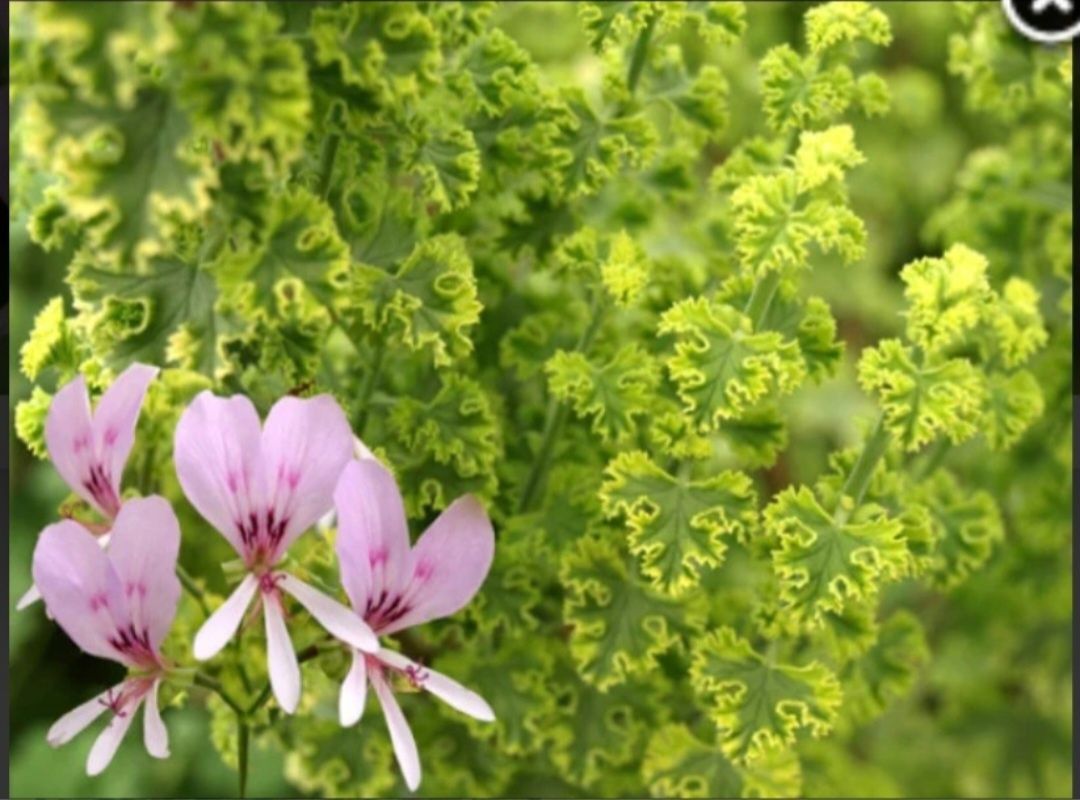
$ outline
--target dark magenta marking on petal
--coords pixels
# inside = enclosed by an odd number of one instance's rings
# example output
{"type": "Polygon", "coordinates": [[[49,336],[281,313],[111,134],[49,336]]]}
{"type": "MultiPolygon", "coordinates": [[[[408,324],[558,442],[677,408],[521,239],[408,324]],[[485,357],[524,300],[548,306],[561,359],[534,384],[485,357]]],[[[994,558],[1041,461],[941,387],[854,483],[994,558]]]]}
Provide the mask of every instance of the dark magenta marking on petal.
{"type": "Polygon", "coordinates": [[[96,462],[89,467],[89,477],[83,481],[83,485],[94,500],[108,516],[114,516],[119,509],[120,503],[104,465],[96,462]]]}
{"type": "Polygon", "coordinates": [[[387,604],[388,596],[387,590],[383,590],[377,599],[369,598],[367,602],[364,614],[365,621],[376,631],[399,619],[411,610],[412,606],[406,602],[403,594],[395,594],[387,604]]]}
{"type": "Polygon", "coordinates": [[[266,519],[267,521],[267,536],[270,543],[276,547],[283,538],[288,519],[287,516],[278,521],[272,508],[267,513],[266,519]]]}
{"type": "Polygon", "coordinates": [[[249,556],[253,555],[257,549],[269,552],[276,548],[283,538],[288,524],[288,517],[278,519],[274,508],[269,508],[264,515],[253,510],[248,513],[246,521],[240,520],[235,520],[234,525],[238,532],[242,543],[248,552],[249,556]]]}
{"type": "Polygon", "coordinates": [[[115,634],[107,639],[108,643],[118,652],[132,661],[136,665],[144,667],[152,667],[158,665],[158,659],[150,642],[148,629],[144,627],[140,631],[133,623],[124,628],[118,628],[115,634]]]}

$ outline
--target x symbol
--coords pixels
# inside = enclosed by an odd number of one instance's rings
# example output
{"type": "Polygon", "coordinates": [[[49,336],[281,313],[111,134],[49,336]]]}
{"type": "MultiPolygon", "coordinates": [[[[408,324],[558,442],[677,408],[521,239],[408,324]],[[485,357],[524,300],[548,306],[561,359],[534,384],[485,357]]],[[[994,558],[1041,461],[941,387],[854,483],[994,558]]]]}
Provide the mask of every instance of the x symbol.
{"type": "Polygon", "coordinates": [[[1072,0],[1034,0],[1032,7],[1033,13],[1043,13],[1050,5],[1054,6],[1057,10],[1063,13],[1071,13],[1073,9],[1073,5],[1072,0]]]}

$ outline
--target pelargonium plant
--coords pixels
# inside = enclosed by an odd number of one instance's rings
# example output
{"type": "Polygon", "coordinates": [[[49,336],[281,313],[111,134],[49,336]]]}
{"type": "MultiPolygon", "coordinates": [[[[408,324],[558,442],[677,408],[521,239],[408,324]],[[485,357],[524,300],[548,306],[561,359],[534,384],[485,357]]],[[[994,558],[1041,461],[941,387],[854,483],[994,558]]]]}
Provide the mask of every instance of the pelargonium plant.
{"type": "Polygon", "coordinates": [[[225,792],[325,796],[1065,796],[1071,785],[1071,698],[1072,51],[1021,38],[997,3],[838,2],[333,2],[13,3],[10,31],[12,328],[17,342],[12,544],[13,794],[202,796],[225,792]],[[146,754],[126,731],[140,713],[146,754]],[[98,739],[79,733],[105,717],[98,739]]]}

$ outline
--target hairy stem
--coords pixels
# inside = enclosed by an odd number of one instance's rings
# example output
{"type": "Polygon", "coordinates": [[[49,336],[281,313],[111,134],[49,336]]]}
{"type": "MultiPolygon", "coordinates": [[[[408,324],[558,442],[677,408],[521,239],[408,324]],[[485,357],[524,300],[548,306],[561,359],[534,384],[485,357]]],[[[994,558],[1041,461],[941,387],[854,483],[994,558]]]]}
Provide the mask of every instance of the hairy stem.
{"type": "Polygon", "coordinates": [[[649,20],[645,27],[639,34],[634,46],[628,73],[627,81],[630,94],[634,92],[646,61],[647,55],[657,16],[655,13],[649,20]]]}
{"type": "MultiPolygon", "coordinates": [[[[854,508],[861,503],[869,484],[874,470],[887,451],[890,440],[890,435],[884,423],[884,415],[880,415],[864,444],[863,449],[851,472],[845,482],[840,496],[852,498],[854,508]]],[[[844,524],[850,511],[840,505],[836,511],[835,518],[838,524],[844,524]]]]}
{"type": "Polygon", "coordinates": [[[568,407],[553,397],[549,401],[545,417],[545,422],[540,446],[527,479],[519,503],[518,512],[524,512],[529,508],[550,460],[554,446],[568,415],[568,407]]]}
{"type": "Polygon", "coordinates": [[[218,680],[197,671],[194,677],[194,683],[215,693],[239,716],[244,716],[245,712],[239,704],[224,688],[218,680]]]}
{"type": "Polygon", "coordinates": [[[912,473],[915,480],[921,480],[928,477],[936,471],[950,450],[952,445],[948,440],[943,438],[934,443],[925,454],[920,462],[914,468],[912,473]]]}
{"type": "MultiPolygon", "coordinates": [[[[569,413],[568,407],[552,395],[549,399],[545,416],[545,422],[540,445],[525,484],[517,509],[518,513],[528,510],[547,471],[555,446],[569,413]]],[[[575,352],[584,352],[588,350],[599,329],[605,308],[602,295],[598,293],[593,303],[590,321],[575,348],[575,352]]]]}
{"type": "MultiPolygon", "coordinates": [[[[271,686],[268,682],[263,688],[253,702],[249,705],[247,709],[241,712],[245,717],[249,717],[257,711],[270,697],[272,690],[271,686]]],[[[301,663],[316,657],[327,650],[322,647],[325,642],[311,644],[297,654],[297,661],[301,663]]]]}
{"type": "Polygon", "coordinates": [[[237,720],[238,730],[238,740],[237,745],[239,792],[239,797],[242,798],[246,797],[249,758],[249,727],[245,719],[238,714],[237,720]]]}
{"type": "Polygon", "coordinates": [[[756,282],[754,288],[745,308],[744,312],[751,320],[756,330],[767,313],[779,285],[781,276],[779,271],[773,270],[756,282]]]}
{"type": "Polygon", "coordinates": [[[153,465],[156,447],[156,440],[151,438],[142,462],[142,468],[140,474],[139,485],[143,495],[155,494],[152,484],[153,478],[153,465]]]}
{"type": "Polygon", "coordinates": [[[203,613],[203,617],[208,617],[210,613],[207,605],[201,590],[187,571],[177,562],[176,569],[176,573],[183,589],[196,601],[203,613]]]}
{"type": "MultiPolygon", "coordinates": [[[[251,682],[247,672],[243,658],[238,658],[236,662],[238,669],[238,673],[246,695],[250,695],[252,688],[251,682]]],[[[242,653],[242,649],[244,634],[247,626],[242,624],[238,629],[236,635],[233,639],[233,645],[238,656],[242,653]]]]}
{"type": "Polygon", "coordinates": [[[253,702],[249,706],[246,711],[247,714],[252,714],[260,708],[268,700],[271,693],[271,687],[268,682],[260,692],[253,702]]]}
{"type": "Polygon", "coordinates": [[[354,428],[356,436],[363,439],[364,431],[369,414],[371,397],[376,387],[383,362],[385,353],[385,340],[379,339],[374,346],[373,356],[362,387],[360,397],[360,410],[354,428]]]}

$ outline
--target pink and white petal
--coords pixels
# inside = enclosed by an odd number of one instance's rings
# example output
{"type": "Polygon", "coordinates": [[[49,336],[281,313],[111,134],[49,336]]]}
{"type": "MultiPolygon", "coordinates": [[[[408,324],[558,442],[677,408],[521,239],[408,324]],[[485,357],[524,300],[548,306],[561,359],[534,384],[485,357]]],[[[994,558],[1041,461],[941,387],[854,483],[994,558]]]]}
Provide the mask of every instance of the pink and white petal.
{"type": "Polygon", "coordinates": [[[93,413],[93,426],[98,457],[107,468],[116,496],[119,497],[122,474],[133,444],[140,411],[148,386],[160,371],[157,367],[134,362],[121,373],[101,397],[93,413]]]}
{"type": "Polygon", "coordinates": [[[286,573],[278,573],[278,586],[290,594],[331,634],[343,642],[361,650],[373,653],[379,651],[379,642],[371,628],[351,609],[299,579],[286,573]]]}
{"type": "Polygon", "coordinates": [[[18,600],[16,606],[16,611],[21,611],[41,599],[41,595],[36,585],[32,583],[30,587],[18,600]]]}
{"type": "Polygon", "coordinates": [[[378,653],[377,658],[384,663],[409,675],[414,682],[460,712],[482,721],[494,721],[495,715],[489,704],[476,693],[443,674],[421,665],[394,651],[383,649],[378,653]]]}
{"type": "Polygon", "coordinates": [[[87,701],[63,715],[51,726],[46,735],[46,740],[51,747],[58,747],[68,742],[96,720],[107,710],[107,698],[121,690],[124,684],[120,684],[87,701]]]}
{"type": "Polygon", "coordinates": [[[478,499],[469,494],[456,500],[444,510],[418,541],[412,552],[412,575],[406,594],[411,608],[402,617],[379,631],[382,635],[452,614],[467,604],[479,589],[490,568],[494,553],[494,532],[488,515],[478,499]]]}
{"type": "Polygon", "coordinates": [[[104,515],[109,516],[86,486],[95,456],[95,444],[89,396],[84,377],[79,375],[56,392],[50,405],[45,424],[45,439],[50,458],[60,475],[73,491],[104,515]]]}
{"type": "Polygon", "coordinates": [[[263,427],[262,442],[268,506],[273,509],[275,521],[285,520],[284,532],[276,545],[275,554],[282,555],[296,538],[310,527],[332,507],[334,490],[340,475],[352,452],[352,434],[344,412],[330,395],[321,395],[310,398],[284,397],[273,406],[263,427]]]}
{"type": "Polygon", "coordinates": [[[260,424],[257,412],[249,399],[241,394],[223,399],[205,391],[197,396],[182,414],[174,435],[174,460],[177,476],[184,492],[192,506],[224,536],[242,557],[249,555],[250,547],[245,543],[241,528],[253,529],[250,515],[264,513],[265,493],[260,424]]]}
{"type": "Polygon", "coordinates": [[[410,791],[414,791],[418,788],[421,777],[421,770],[417,748],[412,732],[391,689],[380,672],[371,671],[371,683],[383,710],[397,762],[410,791]]]}
{"type": "Polygon", "coordinates": [[[87,653],[129,665],[128,659],[109,643],[119,628],[126,628],[130,621],[122,584],[112,564],[91,533],[73,520],[64,520],[47,527],[40,536],[34,551],[32,570],[34,581],[41,593],[48,611],[73,642],[87,653]]]}
{"type": "Polygon", "coordinates": [[[343,585],[354,607],[360,614],[366,614],[383,594],[396,595],[404,591],[411,564],[408,529],[402,497],[393,476],[375,459],[348,462],[343,470],[334,493],[334,501],[338,517],[338,534],[336,543],[343,585]]]}
{"type": "Polygon", "coordinates": [[[374,454],[359,437],[353,436],[353,453],[355,458],[359,460],[373,460],[378,461],[377,457],[374,454]]]}
{"type": "Polygon", "coordinates": [[[298,705],[301,691],[301,677],[299,665],[285,622],[279,598],[269,595],[263,595],[263,602],[267,647],[268,669],[272,691],[280,707],[288,714],[294,713],[298,705]]]}
{"type": "Polygon", "coordinates": [[[224,603],[215,610],[207,619],[196,634],[193,645],[193,654],[198,661],[206,660],[217,654],[234,636],[242,620],[244,614],[251,602],[258,586],[258,578],[248,573],[224,603]]]}
{"type": "MultiPolygon", "coordinates": [[[[16,611],[21,611],[42,599],[40,591],[33,582],[30,587],[18,600],[16,606],[16,611]]],[[[106,549],[111,538],[111,533],[106,533],[95,537],[99,545],[102,549],[106,549]]],[[[46,608],[46,617],[51,620],[52,616],[46,608]]]]}
{"type": "Polygon", "coordinates": [[[156,680],[145,698],[144,715],[144,744],[147,751],[152,757],[160,759],[168,758],[170,754],[169,750],[168,733],[160,714],[157,697],[160,684],[160,680],[156,680]]]}
{"type": "Polygon", "coordinates": [[[101,773],[109,764],[113,758],[123,738],[130,726],[143,698],[139,698],[124,706],[122,714],[114,714],[105,728],[96,739],[87,759],[86,769],[88,776],[95,776],[101,773]]]}
{"type": "Polygon", "coordinates": [[[352,656],[352,665],[340,688],[339,701],[339,717],[341,725],[349,728],[359,722],[362,717],[366,700],[367,677],[366,658],[362,652],[353,649],[352,656]]]}
{"type": "Polygon", "coordinates": [[[132,622],[138,631],[145,631],[154,650],[158,649],[171,627],[181,592],[181,585],[175,573],[180,544],[179,524],[171,506],[163,497],[155,496],[129,499],[121,508],[111,530],[111,543],[108,554],[124,587],[132,622]]]}

